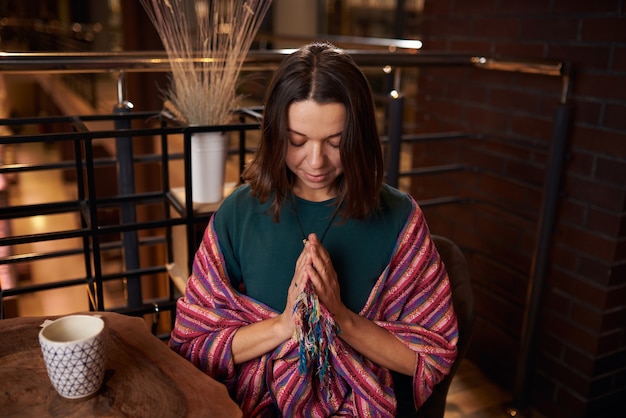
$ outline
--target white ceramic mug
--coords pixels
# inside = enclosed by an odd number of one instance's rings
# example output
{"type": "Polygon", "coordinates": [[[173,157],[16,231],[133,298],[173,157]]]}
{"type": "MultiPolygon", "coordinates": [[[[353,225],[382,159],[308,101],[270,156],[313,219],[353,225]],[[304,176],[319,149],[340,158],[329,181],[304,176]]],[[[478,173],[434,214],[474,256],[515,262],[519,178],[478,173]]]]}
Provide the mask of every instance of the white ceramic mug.
{"type": "Polygon", "coordinates": [[[62,396],[69,399],[79,399],[95,394],[101,387],[104,379],[106,360],[105,344],[106,340],[106,329],[104,320],[96,315],[69,315],[53,321],[46,321],[38,336],[49,377],[56,391],[62,396]]]}

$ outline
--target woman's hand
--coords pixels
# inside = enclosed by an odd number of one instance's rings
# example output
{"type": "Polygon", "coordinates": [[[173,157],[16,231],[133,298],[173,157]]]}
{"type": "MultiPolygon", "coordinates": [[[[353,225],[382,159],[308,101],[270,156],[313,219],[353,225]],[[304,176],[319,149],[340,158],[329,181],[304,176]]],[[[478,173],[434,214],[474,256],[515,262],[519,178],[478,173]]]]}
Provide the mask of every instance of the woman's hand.
{"type": "Polygon", "coordinates": [[[412,376],[416,366],[416,355],[395,336],[368,319],[361,316],[349,310],[342,301],[340,295],[340,288],[338,278],[329,255],[315,234],[310,234],[305,247],[305,252],[309,258],[304,258],[306,271],[320,300],[333,315],[335,321],[341,329],[341,337],[346,343],[369,359],[382,366],[412,376]]]}
{"type": "Polygon", "coordinates": [[[307,275],[310,279],[315,290],[320,300],[335,317],[337,319],[343,315],[347,309],[341,299],[339,282],[329,254],[315,234],[311,233],[308,237],[305,247],[305,252],[308,258],[304,267],[307,275]]]}
{"type": "Polygon", "coordinates": [[[295,321],[293,317],[293,310],[298,296],[302,291],[308,279],[307,265],[311,265],[311,259],[305,247],[298,258],[296,264],[293,278],[288,290],[288,294],[285,309],[280,316],[280,320],[283,327],[288,330],[289,336],[293,335],[295,328],[295,321]]]}
{"type": "Polygon", "coordinates": [[[297,260],[293,278],[289,287],[285,310],[278,316],[244,326],[238,329],[233,339],[232,346],[233,361],[237,364],[256,358],[274,349],[279,345],[293,336],[295,329],[295,321],[293,315],[293,309],[298,296],[303,289],[308,279],[308,271],[307,267],[312,262],[308,251],[304,249],[297,260]]]}

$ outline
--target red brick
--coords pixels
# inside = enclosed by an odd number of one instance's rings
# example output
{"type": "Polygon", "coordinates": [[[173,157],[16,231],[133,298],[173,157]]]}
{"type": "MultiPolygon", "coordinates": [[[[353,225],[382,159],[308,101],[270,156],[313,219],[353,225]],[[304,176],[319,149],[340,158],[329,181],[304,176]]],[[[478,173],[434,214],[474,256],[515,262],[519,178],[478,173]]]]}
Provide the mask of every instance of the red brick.
{"type": "MultiPolygon", "coordinates": [[[[521,32],[521,24],[519,18],[493,17],[484,18],[482,17],[473,18],[472,29],[472,36],[480,38],[489,38],[492,43],[494,39],[500,42],[505,39],[519,39],[521,32]]],[[[467,3],[471,4],[471,2],[463,2],[467,3]]]]}
{"type": "Polygon", "coordinates": [[[626,241],[618,241],[617,244],[616,252],[615,257],[615,261],[618,262],[626,261],[626,241]]]}
{"type": "Polygon", "coordinates": [[[611,269],[609,275],[609,281],[610,279],[609,285],[614,286],[620,286],[626,284],[626,264],[622,264],[620,265],[614,265],[611,269]]]}
{"type": "Polygon", "coordinates": [[[605,113],[603,126],[609,129],[614,129],[624,131],[626,131],[626,106],[611,103],[607,103],[605,113]]]}
{"type": "Polygon", "coordinates": [[[457,51],[462,51],[465,53],[481,55],[492,55],[492,47],[493,43],[480,40],[470,39],[452,39],[449,44],[451,49],[457,51]]]}
{"type": "Polygon", "coordinates": [[[532,254],[528,253],[522,253],[519,248],[503,245],[498,245],[493,248],[492,252],[494,259],[495,259],[502,263],[508,263],[513,268],[523,271],[529,271],[532,259],[532,254]]]}
{"type": "MultiPolygon", "coordinates": [[[[562,382],[563,385],[557,388],[555,399],[553,400],[555,405],[557,405],[559,416],[564,418],[568,417],[572,418],[581,417],[586,417],[585,413],[587,404],[587,400],[579,394],[570,390],[568,382],[562,382]]],[[[555,415],[549,415],[551,416],[558,417],[555,415]]]]}
{"type": "Polygon", "coordinates": [[[624,215],[614,212],[609,212],[593,206],[589,208],[588,218],[586,225],[589,229],[608,236],[616,237],[620,236],[619,232],[624,222],[624,215]]]}
{"type": "Polygon", "coordinates": [[[423,7],[424,15],[429,16],[435,16],[440,15],[447,16],[452,13],[452,5],[454,4],[454,0],[424,0],[424,5],[423,7]]]}
{"type": "Polygon", "coordinates": [[[553,41],[573,41],[578,38],[579,22],[577,18],[562,17],[560,18],[526,18],[522,20],[522,38],[529,40],[553,41]]]}
{"type": "Polygon", "coordinates": [[[558,218],[563,221],[567,222],[571,224],[576,224],[581,225],[585,222],[587,215],[588,210],[586,205],[580,204],[580,202],[574,201],[570,199],[561,200],[558,212],[558,218]]]}
{"type": "Polygon", "coordinates": [[[618,13],[618,3],[614,0],[575,1],[569,0],[555,0],[554,7],[554,13],[565,14],[579,14],[618,13]]]}
{"type": "Polygon", "coordinates": [[[545,53],[545,46],[543,42],[522,40],[524,41],[508,42],[497,42],[494,49],[494,54],[498,56],[534,58],[543,57],[545,53]]]}
{"type": "Polygon", "coordinates": [[[509,123],[509,116],[507,112],[498,112],[491,109],[472,106],[467,109],[465,119],[470,122],[475,127],[474,131],[479,132],[483,132],[503,131],[507,130],[509,123]]]}
{"type": "Polygon", "coordinates": [[[571,137],[571,144],[574,149],[578,148],[597,153],[608,155],[614,158],[626,158],[626,133],[610,131],[605,129],[578,125],[573,129],[571,137]]]}
{"type": "Polygon", "coordinates": [[[434,34],[439,37],[449,37],[454,36],[465,37],[470,33],[471,27],[471,21],[464,17],[460,18],[450,17],[443,19],[424,19],[422,23],[422,32],[434,34]]]}
{"type": "Polygon", "coordinates": [[[560,240],[567,243],[573,248],[578,250],[583,253],[596,257],[602,260],[612,260],[615,250],[615,241],[607,237],[588,230],[582,229],[576,225],[568,225],[561,223],[558,228],[555,237],[560,240]]]}
{"type": "Polygon", "coordinates": [[[580,275],[589,281],[597,284],[600,286],[610,286],[610,278],[611,268],[606,262],[602,262],[594,258],[583,256],[579,257],[579,267],[577,271],[581,274],[580,275]]]}
{"type": "Polygon", "coordinates": [[[572,365],[576,365],[576,367],[579,371],[587,376],[593,375],[595,364],[595,359],[587,354],[581,352],[577,350],[571,348],[567,346],[564,346],[563,361],[567,364],[572,365]]]}
{"type": "Polygon", "coordinates": [[[597,350],[594,354],[601,355],[605,355],[613,353],[623,347],[623,329],[618,329],[601,335],[598,339],[597,346],[597,350]]]}
{"type": "Polygon", "coordinates": [[[626,350],[621,350],[621,351],[607,355],[599,357],[596,360],[593,375],[597,376],[612,372],[618,369],[621,369],[626,362],[626,350]]]}
{"type": "Polygon", "coordinates": [[[537,164],[545,166],[547,162],[547,148],[540,148],[536,147],[536,141],[532,140],[527,140],[518,136],[510,138],[501,135],[497,138],[489,139],[485,147],[486,150],[500,156],[505,160],[526,160],[530,163],[537,164]]]}
{"type": "Polygon", "coordinates": [[[508,160],[506,164],[505,174],[509,176],[520,180],[524,182],[528,182],[537,185],[542,185],[545,177],[545,170],[543,166],[536,166],[538,165],[529,161],[519,160],[508,160]]]}
{"type": "Polygon", "coordinates": [[[530,115],[515,114],[511,116],[511,130],[516,133],[523,135],[527,137],[539,140],[546,143],[549,143],[552,137],[553,123],[551,119],[537,117],[530,115]]]}
{"type": "Polygon", "coordinates": [[[623,191],[616,187],[599,182],[568,175],[564,183],[564,188],[567,195],[572,198],[580,200],[584,202],[597,205],[608,210],[620,210],[623,205],[623,191]]]}
{"type": "Polygon", "coordinates": [[[587,304],[598,308],[599,309],[605,309],[607,294],[606,289],[596,285],[587,280],[582,280],[576,276],[562,271],[552,271],[549,280],[552,286],[569,295],[576,300],[581,301],[587,304]]]}
{"type": "Polygon", "coordinates": [[[581,42],[626,42],[626,20],[622,17],[585,17],[583,20],[581,42]]]}
{"type": "MultiPolygon", "coordinates": [[[[541,329],[552,334],[561,339],[566,343],[570,344],[586,353],[594,354],[597,348],[595,335],[584,330],[572,323],[555,315],[546,315],[542,318],[541,325],[541,329]]],[[[546,369],[544,364],[543,370],[551,374],[557,373],[554,367],[546,369]]],[[[563,379],[567,375],[571,378],[565,369],[557,369],[561,371],[560,376],[563,379]]]]}
{"type": "Polygon", "coordinates": [[[481,366],[481,370],[491,377],[497,379],[510,380],[514,373],[512,365],[514,361],[513,357],[516,350],[516,343],[511,335],[503,330],[494,326],[480,317],[477,317],[474,329],[474,333],[470,347],[470,355],[468,356],[484,366],[481,366]]]}
{"type": "Polygon", "coordinates": [[[622,46],[616,45],[615,50],[612,71],[618,71],[622,72],[626,71],[626,46],[622,46]]]}
{"type": "Polygon", "coordinates": [[[611,48],[609,46],[592,44],[586,45],[574,44],[561,44],[549,43],[547,56],[554,59],[567,61],[573,64],[575,68],[596,69],[608,71],[610,67],[611,48]]]}
{"type": "Polygon", "coordinates": [[[498,13],[505,14],[520,14],[524,15],[529,14],[539,14],[544,13],[546,14],[550,12],[550,3],[542,0],[509,0],[502,2],[498,2],[498,13]]]}
{"type": "MultiPolygon", "coordinates": [[[[615,310],[605,313],[602,326],[599,331],[605,332],[611,330],[615,330],[622,329],[626,323],[626,306],[622,306],[622,307],[615,310]]],[[[622,357],[626,356],[626,350],[625,350],[622,357]]]]}
{"type": "Polygon", "coordinates": [[[484,88],[491,88],[495,86],[504,86],[509,87],[515,84],[516,78],[516,74],[511,73],[511,72],[489,69],[485,67],[474,67],[468,74],[466,80],[456,80],[465,83],[474,83],[483,87],[484,88]]]}
{"type": "Polygon", "coordinates": [[[522,109],[529,112],[534,113],[538,112],[540,99],[537,94],[529,92],[525,90],[515,90],[508,88],[494,87],[489,93],[489,103],[497,107],[505,109],[518,110],[522,109]]]}
{"type": "Polygon", "coordinates": [[[569,100],[574,109],[574,115],[573,117],[577,124],[583,123],[589,125],[600,125],[600,117],[602,110],[602,103],[595,101],[589,101],[582,98],[576,98],[569,100]]]}
{"type": "Polygon", "coordinates": [[[451,102],[448,100],[441,100],[437,98],[434,98],[428,102],[428,108],[426,109],[428,112],[440,115],[445,115],[446,118],[453,119],[462,120],[465,108],[462,104],[451,102]]]}
{"type": "Polygon", "coordinates": [[[514,207],[524,207],[537,208],[541,198],[541,192],[538,190],[531,190],[527,185],[521,184],[515,179],[500,178],[486,173],[480,177],[480,192],[489,196],[495,196],[498,201],[514,207]]]}
{"type": "Polygon", "coordinates": [[[548,288],[544,293],[544,305],[546,306],[546,310],[563,316],[568,314],[571,309],[572,301],[569,295],[563,293],[563,292],[550,288],[548,288]]]}
{"type": "Polygon", "coordinates": [[[579,326],[583,328],[590,332],[593,332],[600,329],[602,325],[603,319],[603,311],[594,310],[587,306],[574,302],[571,309],[570,315],[570,319],[579,326]]]}
{"type": "Polygon", "coordinates": [[[593,171],[595,167],[595,163],[596,159],[595,156],[585,152],[578,152],[577,150],[573,150],[568,156],[564,163],[565,172],[580,175],[584,177],[590,177],[593,175],[593,171]]]}
{"type": "Polygon", "coordinates": [[[607,296],[607,301],[606,308],[608,309],[623,308],[626,300],[626,286],[620,286],[610,290],[607,296]]]}
{"type": "Polygon", "coordinates": [[[513,328],[520,328],[522,321],[522,313],[519,307],[512,304],[510,300],[495,296],[492,292],[491,287],[474,286],[474,295],[477,314],[488,318],[492,318],[494,325],[504,329],[513,328]]]}
{"type": "Polygon", "coordinates": [[[577,272],[579,261],[579,253],[574,251],[569,247],[558,242],[555,242],[552,248],[551,255],[551,263],[553,268],[558,267],[559,269],[573,272],[577,272]]]}
{"type": "Polygon", "coordinates": [[[623,101],[626,97],[626,83],[624,83],[624,76],[617,73],[604,73],[598,72],[594,73],[584,72],[576,73],[574,80],[574,90],[578,96],[585,96],[589,98],[602,98],[602,100],[619,100],[623,101]]]}
{"type": "Polygon", "coordinates": [[[554,381],[562,384],[567,383],[569,388],[575,392],[581,394],[587,394],[590,384],[588,379],[580,373],[579,369],[568,364],[559,359],[558,359],[541,356],[537,359],[537,366],[554,381]]]}
{"type": "Polygon", "coordinates": [[[552,403],[557,384],[547,375],[538,373],[534,373],[532,379],[533,384],[530,387],[529,401],[535,410],[541,409],[541,416],[549,416],[553,418],[562,418],[549,410],[554,407],[552,403]],[[549,413],[551,415],[545,415],[549,413]]]}
{"type": "Polygon", "coordinates": [[[454,14],[468,17],[471,16],[477,16],[492,15],[496,11],[496,7],[499,1],[497,0],[475,0],[471,1],[461,0],[456,0],[452,9],[454,14]]]}
{"type": "Polygon", "coordinates": [[[465,161],[472,166],[492,171],[502,172],[504,168],[504,160],[501,155],[497,155],[484,148],[475,148],[469,147],[464,152],[464,161],[465,161]]]}

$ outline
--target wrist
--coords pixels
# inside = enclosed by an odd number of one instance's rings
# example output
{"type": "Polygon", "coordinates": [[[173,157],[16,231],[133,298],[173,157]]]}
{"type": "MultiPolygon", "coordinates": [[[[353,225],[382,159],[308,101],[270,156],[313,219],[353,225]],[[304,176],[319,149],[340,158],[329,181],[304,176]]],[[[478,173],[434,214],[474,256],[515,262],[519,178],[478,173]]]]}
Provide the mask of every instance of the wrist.
{"type": "Polygon", "coordinates": [[[345,333],[349,334],[352,329],[353,329],[355,321],[354,317],[356,314],[346,307],[344,306],[342,310],[336,314],[333,315],[335,322],[341,331],[341,333],[345,333]]]}

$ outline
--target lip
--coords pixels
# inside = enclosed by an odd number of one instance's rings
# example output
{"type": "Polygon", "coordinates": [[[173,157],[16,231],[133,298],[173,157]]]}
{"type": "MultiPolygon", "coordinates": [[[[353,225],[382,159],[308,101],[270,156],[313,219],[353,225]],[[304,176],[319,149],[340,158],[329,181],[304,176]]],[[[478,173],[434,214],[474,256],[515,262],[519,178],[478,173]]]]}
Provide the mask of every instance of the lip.
{"type": "Polygon", "coordinates": [[[315,174],[305,173],[305,175],[308,181],[316,183],[320,183],[325,181],[329,175],[325,174],[315,174]]]}

